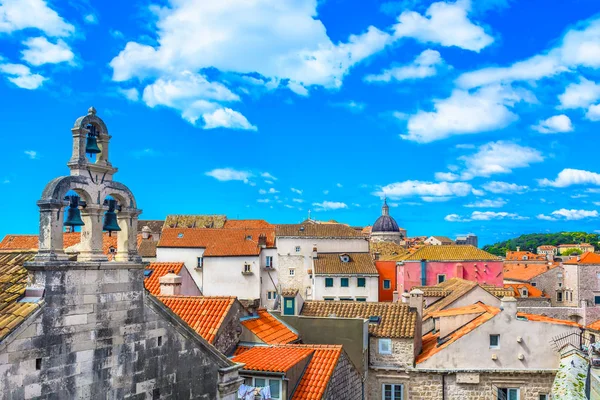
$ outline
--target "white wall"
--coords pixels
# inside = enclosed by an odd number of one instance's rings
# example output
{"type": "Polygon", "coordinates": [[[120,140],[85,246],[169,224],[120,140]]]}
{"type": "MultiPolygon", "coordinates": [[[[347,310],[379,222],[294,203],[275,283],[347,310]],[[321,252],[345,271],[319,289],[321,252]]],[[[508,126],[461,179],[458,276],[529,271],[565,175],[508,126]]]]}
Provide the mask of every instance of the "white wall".
{"type": "Polygon", "coordinates": [[[274,299],[268,299],[267,294],[268,291],[279,291],[279,262],[276,249],[263,249],[261,252],[260,259],[261,263],[260,276],[262,282],[261,289],[261,305],[269,309],[273,309],[274,303],[274,299]],[[266,270],[262,267],[266,265],[266,256],[273,256],[273,270],[266,270]]]}
{"type": "Polygon", "coordinates": [[[261,298],[261,286],[260,282],[261,272],[260,256],[241,256],[239,257],[205,257],[203,271],[203,294],[207,296],[237,296],[239,299],[246,300],[261,298]],[[242,274],[246,262],[251,265],[253,273],[249,275],[242,274]]]}
{"type": "Polygon", "coordinates": [[[196,270],[197,264],[197,258],[203,256],[204,250],[203,248],[172,248],[158,247],[156,261],[159,262],[184,262],[186,268],[199,289],[203,292],[203,280],[202,271],[196,270]]]}
{"type": "Polygon", "coordinates": [[[354,276],[325,276],[320,275],[313,278],[313,300],[324,300],[325,297],[330,298],[332,297],[338,300],[342,297],[350,297],[354,300],[357,297],[366,297],[368,302],[378,302],[378,276],[362,276],[358,275],[354,276]],[[357,277],[365,277],[365,287],[357,287],[357,277]],[[349,287],[341,287],[341,277],[347,277],[349,280],[349,287]],[[329,277],[333,278],[333,287],[325,287],[325,278],[329,277]]]}

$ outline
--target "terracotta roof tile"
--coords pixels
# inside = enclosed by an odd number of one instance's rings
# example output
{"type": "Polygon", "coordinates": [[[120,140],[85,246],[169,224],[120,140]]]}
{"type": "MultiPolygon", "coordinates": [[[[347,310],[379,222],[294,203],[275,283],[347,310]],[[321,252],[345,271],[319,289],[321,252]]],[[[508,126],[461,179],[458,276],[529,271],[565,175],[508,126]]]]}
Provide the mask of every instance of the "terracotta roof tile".
{"type": "Polygon", "coordinates": [[[291,399],[292,400],[319,400],[323,398],[328,384],[335,370],[335,368],[342,353],[342,346],[321,346],[317,347],[312,347],[316,350],[308,366],[291,399]]]}
{"type": "Polygon", "coordinates": [[[506,260],[517,260],[522,261],[523,257],[527,257],[527,261],[545,261],[547,260],[545,255],[540,255],[527,251],[510,251],[506,253],[506,260]]]}
{"type": "Polygon", "coordinates": [[[309,223],[305,223],[303,224],[286,224],[276,225],[276,236],[281,237],[317,237],[322,238],[326,237],[337,238],[366,238],[365,235],[347,225],[336,223],[319,224],[309,223]]]}
{"type": "Polygon", "coordinates": [[[264,220],[227,220],[222,228],[227,229],[257,229],[270,228],[274,228],[275,226],[264,220]]]}
{"type": "Polygon", "coordinates": [[[550,264],[546,263],[542,264],[536,263],[519,263],[515,264],[511,263],[505,263],[503,269],[503,278],[506,280],[528,281],[539,275],[548,271],[558,266],[558,264],[550,264]]]}
{"type": "Polygon", "coordinates": [[[192,296],[155,296],[159,299],[185,322],[208,342],[213,343],[217,333],[232,306],[237,299],[234,297],[214,297],[192,296]]]}
{"type": "Polygon", "coordinates": [[[28,275],[27,270],[23,268],[23,264],[28,261],[32,261],[36,254],[36,251],[10,251],[2,250],[0,253],[0,341],[29,316],[40,305],[36,303],[21,303],[17,301],[23,296],[27,283],[28,275]]]}
{"type": "Polygon", "coordinates": [[[513,292],[510,296],[517,298],[521,298],[521,291],[523,288],[527,289],[527,298],[547,298],[551,297],[547,294],[544,294],[541,290],[535,287],[528,283],[520,283],[518,284],[504,284],[504,287],[511,290],[513,292]]]}
{"type": "Polygon", "coordinates": [[[158,242],[157,242],[153,240],[143,239],[139,245],[138,248],[138,255],[144,258],[152,258],[156,257],[156,250],[158,242]]]}
{"type": "Polygon", "coordinates": [[[575,264],[600,264],[600,254],[593,253],[589,252],[586,252],[579,256],[579,260],[578,261],[578,257],[574,257],[563,263],[566,264],[572,265],[575,264]]]}
{"type": "Polygon", "coordinates": [[[310,348],[291,346],[286,346],[266,347],[261,346],[254,347],[234,357],[232,361],[245,364],[244,370],[285,373],[291,368],[300,362],[313,355],[314,349],[310,348]]]}
{"type": "Polygon", "coordinates": [[[146,288],[151,294],[155,295],[160,295],[160,289],[159,278],[165,275],[170,271],[173,270],[175,274],[179,274],[184,265],[184,262],[153,262],[146,266],[146,271],[150,270],[152,273],[148,276],[144,278],[144,284],[146,288]]]}
{"type": "Polygon", "coordinates": [[[427,260],[431,261],[435,260],[446,261],[479,261],[483,260],[496,261],[502,260],[500,258],[485,251],[477,248],[471,245],[442,245],[440,246],[426,246],[422,247],[411,255],[406,258],[407,261],[416,261],[427,260]]]}
{"type": "Polygon", "coordinates": [[[406,258],[410,253],[405,247],[392,242],[371,242],[370,245],[370,250],[371,254],[379,253],[379,261],[400,261],[406,258]]]}
{"type": "Polygon", "coordinates": [[[269,248],[274,247],[274,229],[269,228],[259,229],[206,229],[184,228],[164,228],[158,247],[183,248],[205,248],[203,257],[220,256],[231,256],[254,255],[260,254],[261,248],[258,244],[259,235],[264,234],[267,238],[266,243],[269,248]]]}
{"type": "Polygon", "coordinates": [[[482,305],[481,303],[476,303],[471,305],[455,308],[438,311],[431,313],[431,317],[435,318],[452,316],[472,314],[479,314],[483,313],[487,311],[482,305]]]}
{"type": "Polygon", "coordinates": [[[598,320],[588,325],[587,328],[590,329],[598,331],[600,331],[600,320],[598,320]]]}
{"type": "Polygon", "coordinates": [[[292,330],[278,319],[267,311],[261,308],[258,312],[258,317],[246,317],[241,324],[253,333],[266,344],[287,344],[297,341],[299,338],[298,334],[292,330]]]}
{"type": "Polygon", "coordinates": [[[315,275],[354,275],[358,274],[365,275],[379,275],[373,260],[369,253],[318,253],[318,257],[314,261],[314,267],[315,275]],[[349,261],[345,262],[341,261],[343,257],[348,257],[349,261]]]}
{"type": "Polygon", "coordinates": [[[548,317],[541,315],[518,312],[517,315],[518,317],[525,318],[529,321],[539,322],[543,322],[562,325],[566,325],[576,327],[581,327],[583,326],[573,321],[557,319],[548,317]]]}
{"type": "Polygon", "coordinates": [[[378,316],[382,318],[379,324],[372,323],[368,325],[370,334],[377,337],[402,338],[410,338],[414,337],[416,313],[409,310],[409,305],[404,303],[386,303],[342,301],[305,301],[300,315],[307,316],[323,317],[356,318],[368,319],[372,316],[378,316]]]}

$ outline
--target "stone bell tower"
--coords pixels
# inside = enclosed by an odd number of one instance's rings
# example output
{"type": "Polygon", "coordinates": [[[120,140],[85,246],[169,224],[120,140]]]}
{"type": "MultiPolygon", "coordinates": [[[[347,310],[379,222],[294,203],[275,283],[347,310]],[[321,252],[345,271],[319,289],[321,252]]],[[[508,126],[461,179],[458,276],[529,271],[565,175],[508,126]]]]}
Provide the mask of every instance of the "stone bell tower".
{"type": "Polygon", "coordinates": [[[66,261],[69,257],[64,253],[63,236],[63,224],[65,208],[68,204],[64,196],[72,190],[79,196],[85,206],[80,208],[81,218],[84,224],[81,228],[80,250],[76,262],[100,262],[109,261],[103,251],[103,213],[109,209],[105,200],[110,198],[116,201],[120,210],[117,214],[118,226],[121,230],[117,233],[117,250],[115,262],[142,262],[137,253],[137,221],[141,211],[137,207],[133,194],[126,186],[112,179],[117,170],[109,161],[109,146],[111,137],[103,120],[97,117],[95,107],[90,107],[87,114],[77,119],[71,131],[73,140],[73,152],[68,164],[70,175],[56,178],[47,184],[38,203],[40,215],[39,250],[36,262],[53,261],[66,261]],[[86,155],[86,144],[91,136],[95,140],[95,160],[86,155]]]}

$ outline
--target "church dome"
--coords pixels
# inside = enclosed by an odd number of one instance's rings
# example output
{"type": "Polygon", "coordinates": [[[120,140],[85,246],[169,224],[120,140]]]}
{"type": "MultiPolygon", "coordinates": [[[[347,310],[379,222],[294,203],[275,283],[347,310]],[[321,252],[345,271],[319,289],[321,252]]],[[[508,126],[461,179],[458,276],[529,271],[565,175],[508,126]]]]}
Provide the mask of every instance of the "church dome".
{"type": "Polygon", "coordinates": [[[399,227],[395,220],[389,214],[389,208],[386,201],[384,199],[384,204],[382,208],[382,214],[376,221],[373,225],[371,231],[372,233],[379,232],[399,232],[399,227]]]}

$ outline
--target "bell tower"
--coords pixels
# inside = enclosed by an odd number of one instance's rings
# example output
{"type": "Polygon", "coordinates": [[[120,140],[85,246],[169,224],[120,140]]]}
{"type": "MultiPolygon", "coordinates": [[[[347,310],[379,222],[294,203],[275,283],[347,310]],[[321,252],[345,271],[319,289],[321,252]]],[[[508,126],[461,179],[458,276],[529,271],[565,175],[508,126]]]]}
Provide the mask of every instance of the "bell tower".
{"type": "Polygon", "coordinates": [[[142,261],[137,252],[137,221],[141,212],[131,191],[123,184],[112,179],[117,170],[109,161],[109,144],[111,137],[103,120],[97,117],[95,107],[90,107],[87,114],[77,119],[71,131],[73,140],[72,156],[67,165],[71,171],[69,175],[56,178],[49,182],[43,192],[38,204],[40,211],[39,249],[35,262],[67,261],[71,258],[64,253],[63,235],[64,226],[81,227],[81,238],[76,262],[107,262],[108,258],[103,251],[103,230],[111,235],[115,232],[117,236],[117,252],[114,258],[115,262],[138,263],[142,261]],[[69,212],[65,222],[65,210],[69,212]]]}

